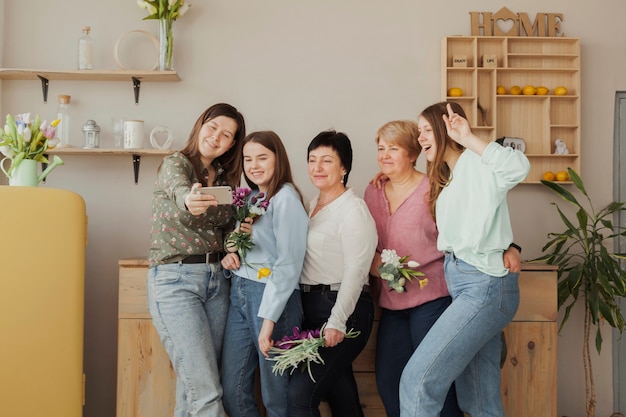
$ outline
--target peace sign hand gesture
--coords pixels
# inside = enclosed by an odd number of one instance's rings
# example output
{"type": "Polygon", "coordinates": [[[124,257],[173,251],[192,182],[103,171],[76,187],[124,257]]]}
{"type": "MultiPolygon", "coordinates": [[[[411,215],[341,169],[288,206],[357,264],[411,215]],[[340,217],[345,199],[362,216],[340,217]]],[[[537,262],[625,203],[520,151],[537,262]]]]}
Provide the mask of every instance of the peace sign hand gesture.
{"type": "Polygon", "coordinates": [[[447,131],[448,135],[459,144],[464,145],[463,143],[465,138],[472,134],[471,129],[469,123],[465,118],[454,112],[449,102],[446,106],[448,114],[443,116],[447,131]]]}

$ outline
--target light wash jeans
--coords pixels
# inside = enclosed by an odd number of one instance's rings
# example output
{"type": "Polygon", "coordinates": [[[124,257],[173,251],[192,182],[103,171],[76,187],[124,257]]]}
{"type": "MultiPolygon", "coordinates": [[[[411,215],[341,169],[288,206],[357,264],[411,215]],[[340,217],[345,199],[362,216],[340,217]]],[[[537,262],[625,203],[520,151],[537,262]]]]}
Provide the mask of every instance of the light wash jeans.
{"type": "MultiPolygon", "coordinates": [[[[260,373],[261,394],[268,417],[287,417],[287,390],[289,379],[289,371],[280,376],[273,373],[272,368],[275,362],[267,360],[259,351],[258,337],[263,321],[258,313],[266,284],[240,277],[232,273],[231,284],[230,307],[227,320],[222,367],[222,381],[224,392],[224,407],[230,417],[259,417],[260,413],[254,396],[255,372],[258,366],[260,373]]],[[[286,335],[292,335],[293,327],[302,325],[303,313],[300,291],[294,290],[273,330],[272,339],[276,342],[286,335]]]]}
{"type": "Polygon", "coordinates": [[[177,376],[175,417],[226,417],[222,403],[222,388],[220,384],[219,369],[228,305],[229,282],[225,278],[220,264],[175,264],[158,265],[148,270],[148,303],[154,326],[158,332],[162,343],[170,358],[177,376]]]}
{"type": "Polygon", "coordinates": [[[503,277],[494,277],[485,274],[451,254],[446,253],[444,268],[448,288],[453,300],[451,304],[432,327],[407,364],[402,374],[400,388],[401,417],[438,417],[449,388],[455,381],[458,403],[461,409],[473,417],[505,417],[500,392],[500,377],[501,331],[512,319],[519,305],[518,273],[511,273],[503,277]]]}

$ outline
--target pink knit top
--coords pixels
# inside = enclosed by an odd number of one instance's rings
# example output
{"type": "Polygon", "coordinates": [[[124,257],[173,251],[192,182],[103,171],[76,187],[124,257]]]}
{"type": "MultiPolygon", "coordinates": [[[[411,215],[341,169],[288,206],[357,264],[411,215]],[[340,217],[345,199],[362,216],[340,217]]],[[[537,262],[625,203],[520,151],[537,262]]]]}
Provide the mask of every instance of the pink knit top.
{"type": "Polygon", "coordinates": [[[394,249],[400,257],[410,255],[409,259],[420,263],[418,270],[424,272],[429,281],[423,289],[419,289],[419,284],[415,278],[406,284],[406,290],[403,294],[395,291],[379,278],[372,278],[373,295],[378,302],[379,306],[393,310],[400,310],[414,307],[441,297],[449,295],[443,273],[443,253],[437,250],[437,238],[438,234],[435,222],[430,214],[430,209],[426,199],[429,188],[428,179],[425,175],[416,188],[394,213],[390,214],[389,205],[384,189],[380,190],[370,184],[365,191],[364,199],[375,221],[378,235],[378,241],[377,252],[381,253],[383,249],[394,249]]]}

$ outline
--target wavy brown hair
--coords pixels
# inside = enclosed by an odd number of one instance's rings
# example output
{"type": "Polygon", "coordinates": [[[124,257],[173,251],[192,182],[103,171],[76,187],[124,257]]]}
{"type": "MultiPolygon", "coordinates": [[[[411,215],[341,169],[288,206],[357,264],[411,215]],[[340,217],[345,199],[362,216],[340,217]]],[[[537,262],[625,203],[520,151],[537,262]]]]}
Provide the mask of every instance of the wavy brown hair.
{"type": "MultiPolygon", "coordinates": [[[[275,162],[274,173],[268,184],[266,201],[270,199],[280,191],[284,184],[289,183],[293,186],[299,195],[301,203],[303,203],[302,194],[294,182],[291,168],[287,153],[283,143],[278,135],[272,131],[257,131],[249,134],[242,140],[242,154],[244,145],[251,143],[258,143],[274,153],[275,157],[275,162]]],[[[258,185],[251,181],[244,172],[244,177],[247,184],[253,189],[258,190],[258,185]]],[[[243,158],[241,164],[243,171],[243,158]]]]}
{"type": "Polygon", "coordinates": [[[223,116],[233,119],[237,125],[237,130],[234,134],[233,139],[234,143],[229,150],[216,159],[225,171],[226,182],[233,188],[240,185],[242,169],[241,157],[243,142],[246,132],[244,117],[234,106],[224,103],[218,103],[205,110],[197,119],[192,128],[188,139],[184,148],[180,151],[184,155],[192,162],[197,178],[202,178],[202,172],[204,167],[201,161],[198,145],[198,135],[203,125],[216,117],[223,116]]]}
{"type": "Polygon", "coordinates": [[[430,211],[434,220],[436,216],[436,201],[442,190],[448,185],[451,175],[451,171],[448,165],[444,160],[445,151],[449,148],[456,152],[462,152],[465,148],[448,136],[446,127],[443,119],[443,115],[447,115],[447,104],[451,105],[453,111],[463,117],[467,118],[463,109],[458,103],[452,102],[441,102],[432,105],[424,109],[420,114],[431,126],[435,142],[436,152],[434,160],[427,162],[427,175],[429,179],[430,188],[428,200],[430,205],[430,211]]]}

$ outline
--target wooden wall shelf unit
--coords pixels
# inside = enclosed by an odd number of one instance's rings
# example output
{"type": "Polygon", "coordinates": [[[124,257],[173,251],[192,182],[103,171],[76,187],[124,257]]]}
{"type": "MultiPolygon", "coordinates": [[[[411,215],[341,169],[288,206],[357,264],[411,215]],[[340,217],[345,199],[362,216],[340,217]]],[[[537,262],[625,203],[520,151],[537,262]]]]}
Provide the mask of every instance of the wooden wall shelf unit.
{"type": "Polygon", "coordinates": [[[166,156],[176,151],[169,149],[130,149],[108,148],[88,148],[64,147],[62,148],[56,148],[47,151],[46,155],[69,155],[92,156],[109,156],[132,155],[135,184],[138,184],[139,170],[140,166],[141,156],[166,156]]]}
{"type": "Polygon", "coordinates": [[[532,167],[525,183],[539,183],[545,171],[566,171],[569,166],[580,174],[580,90],[580,42],[578,38],[555,37],[506,37],[450,36],[442,40],[442,73],[441,96],[444,100],[457,102],[463,107],[476,134],[492,141],[502,137],[513,137],[524,138],[526,145],[526,153],[532,167]],[[546,95],[510,95],[510,87],[515,86],[545,86],[551,91],[546,95]],[[563,139],[569,150],[569,155],[554,155],[554,143],[557,138],[563,139]],[[483,66],[483,58],[488,55],[496,58],[498,66],[492,67],[483,66]],[[449,88],[458,87],[463,90],[463,97],[448,97],[449,88]],[[467,65],[463,67],[454,66],[454,56],[465,56],[467,65]],[[567,87],[567,95],[554,95],[554,89],[559,86],[567,87]],[[508,92],[504,95],[497,95],[497,86],[504,86],[508,92]]]}
{"type": "MultiPolygon", "coordinates": [[[[556,417],[557,325],[557,268],[547,265],[529,264],[523,265],[520,277],[520,306],[513,320],[505,329],[507,344],[507,357],[502,370],[501,393],[506,415],[524,417],[556,417]]],[[[117,361],[117,417],[170,417],[173,413],[175,398],[175,374],[165,351],[153,326],[147,305],[146,292],[147,260],[140,258],[119,260],[118,356],[117,361]]],[[[374,363],[378,322],[375,321],[373,330],[366,347],[355,361],[353,366],[365,417],[386,417],[385,411],[376,388],[374,363]]],[[[327,404],[323,402],[320,407],[321,417],[327,417],[331,415],[327,404]]],[[[261,415],[265,417],[265,410],[261,410],[261,415]]]]}
{"type": "Polygon", "coordinates": [[[135,104],[138,104],[140,87],[142,81],[160,82],[170,82],[179,81],[180,79],[176,71],[147,71],[125,70],[65,70],[33,69],[18,69],[0,68],[0,79],[13,80],[40,80],[42,84],[43,101],[47,103],[47,94],[49,82],[51,80],[90,81],[132,81],[135,99],[135,104]]]}

